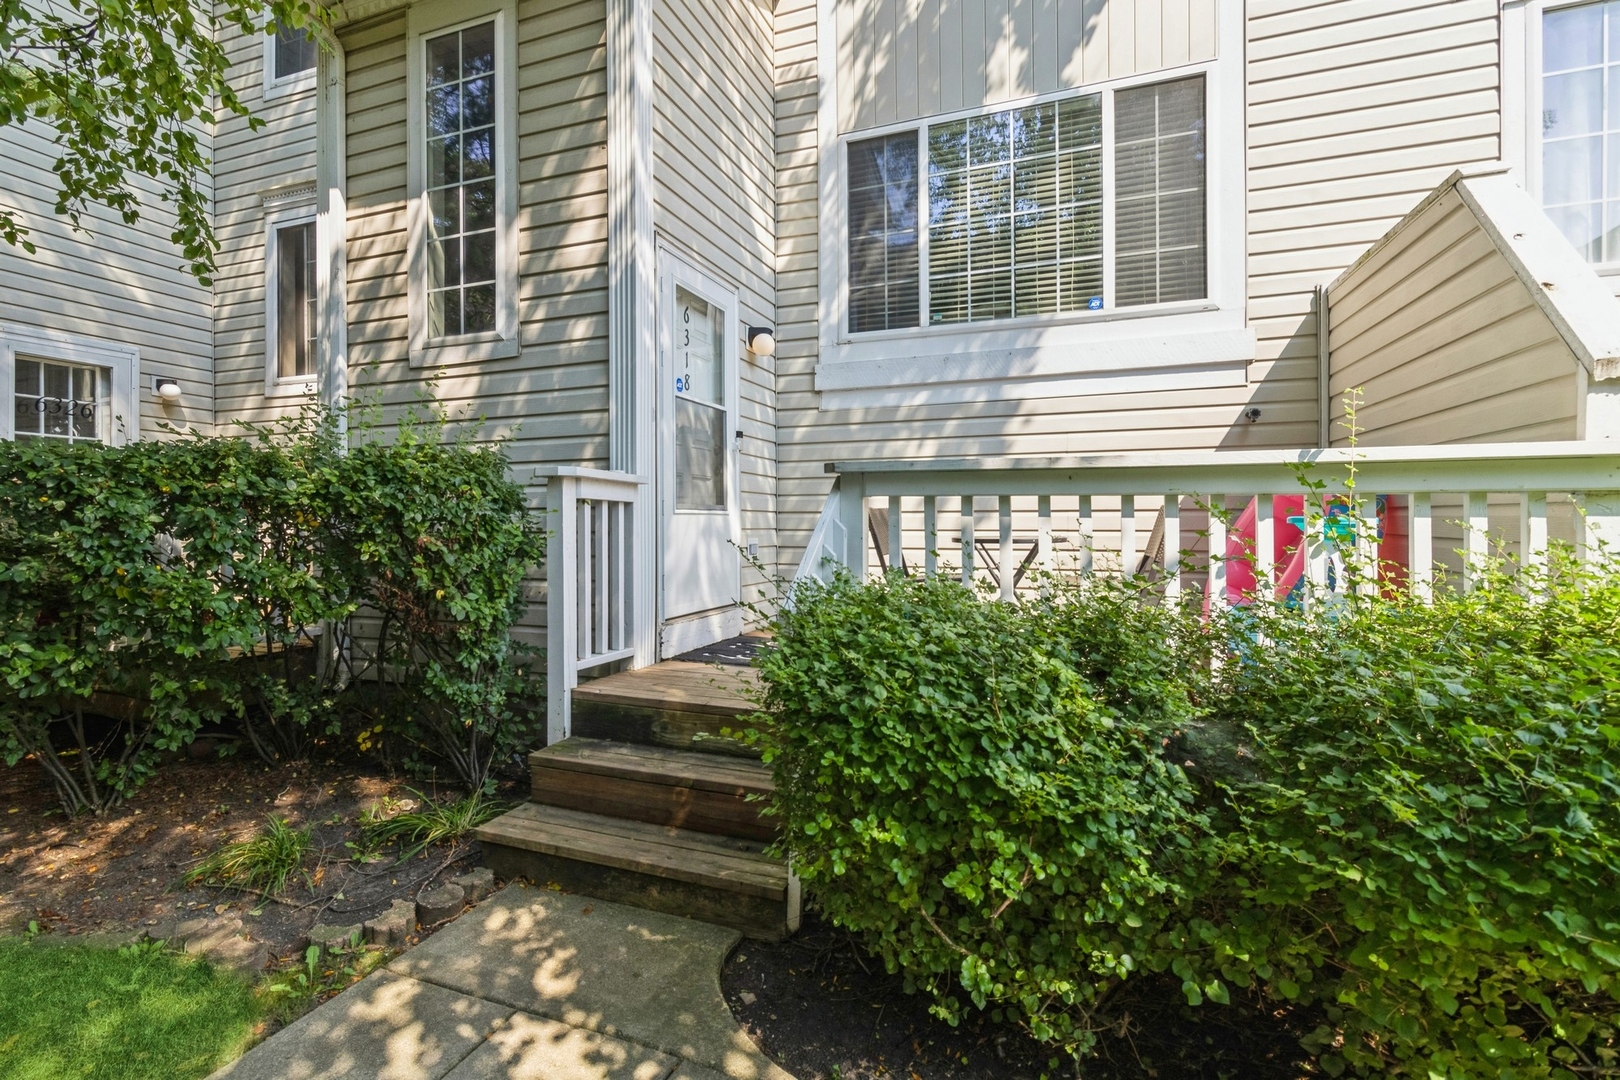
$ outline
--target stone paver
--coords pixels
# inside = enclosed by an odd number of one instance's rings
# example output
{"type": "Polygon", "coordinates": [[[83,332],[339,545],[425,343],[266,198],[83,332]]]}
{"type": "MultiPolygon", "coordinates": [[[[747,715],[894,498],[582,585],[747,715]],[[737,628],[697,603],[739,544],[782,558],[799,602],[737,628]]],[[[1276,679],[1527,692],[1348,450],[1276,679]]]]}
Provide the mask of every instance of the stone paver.
{"type": "Polygon", "coordinates": [[[427,1080],[439,1080],[469,1056],[512,1013],[509,1009],[412,979],[379,971],[297,1021],[214,1075],[215,1080],[427,1080]]]}
{"type": "Polygon", "coordinates": [[[613,1080],[794,1080],[762,1055],[735,1023],[719,989],[720,966],[740,935],[732,930],[598,900],[515,885],[502,890],[390,964],[265,1042],[212,1080],[613,1080]]]}

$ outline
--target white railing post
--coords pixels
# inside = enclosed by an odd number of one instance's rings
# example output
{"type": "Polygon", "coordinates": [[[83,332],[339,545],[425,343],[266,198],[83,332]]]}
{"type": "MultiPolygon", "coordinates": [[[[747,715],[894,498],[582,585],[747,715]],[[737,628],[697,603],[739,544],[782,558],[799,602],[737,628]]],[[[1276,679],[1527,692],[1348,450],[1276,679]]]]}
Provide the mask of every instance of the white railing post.
{"type": "Polygon", "coordinates": [[[903,504],[901,497],[890,495],[888,499],[888,541],[889,547],[888,570],[899,569],[905,565],[904,555],[903,504]]]}
{"type": "Polygon", "coordinates": [[[566,476],[551,476],[547,483],[548,524],[554,529],[547,542],[547,665],[548,669],[546,741],[548,745],[568,738],[571,726],[571,693],[577,678],[575,663],[577,652],[575,611],[577,604],[577,518],[574,512],[574,479],[566,476]]]}
{"type": "MultiPolygon", "coordinates": [[[[1043,578],[1053,573],[1053,548],[1051,499],[1050,495],[1040,495],[1037,504],[1037,563],[1043,578]]],[[[1048,584],[1044,579],[1040,586],[1044,593],[1048,588],[1048,584]]]]}
{"type": "Polygon", "coordinates": [[[1015,597],[1014,578],[1017,564],[1014,550],[1013,539],[1011,497],[1004,495],[998,499],[998,573],[1001,599],[1010,601],[1015,597]]]}
{"type": "Polygon", "coordinates": [[[1465,591],[1470,591],[1478,586],[1488,563],[1489,524],[1487,494],[1481,491],[1468,491],[1465,497],[1465,538],[1463,583],[1465,591]]]}
{"type": "Polygon", "coordinates": [[[1577,546],[1579,559],[1589,561],[1604,553],[1611,555],[1620,554],[1620,491],[1585,491],[1578,495],[1577,502],[1580,519],[1577,529],[1577,546]]]}
{"type": "Polygon", "coordinates": [[[924,515],[923,522],[925,547],[924,558],[924,572],[926,577],[931,578],[936,575],[938,559],[937,496],[931,494],[925,496],[923,505],[924,515]]]}
{"type": "Polygon", "coordinates": [[[1410,588],[1413,596],[1425,603],[1433,599],[1433,534],[1431,508],[1431,494],[1427,492],[1417,492],[1408,496],[1410,505],[1408,571],[1410,588]]]}
{"type": "Polygon", "coordinates": [[[1078,542],[1080,548],[1078,569],[1083,576],[1090,576],[1094,569],[1094,537],[1092,496],[1088,495],[1079,495],[1077,517],[1078,542]]]}
{"type": "Polygon", "coordinates": [[[1135,495],[1123,493],[1120,497],[1120,527],[1121,573],[1123,578],[1129,578],[1135,575],[1138,558],[1135,516],[1135,495]]]}
{"type": "Polygon", "coordinates": [[[547,610],[546,626],[547,674],[546,736],[549,745],[571,735],[571,695],[582,671],[634,658],[639,630],[633,581],[636,544],[650,542],[651,537],[637,537],[634,507],[645,481],[633,475],[567,466],[538,468],[535,475],[546,480],[547,525],[550,531],[546,552],[547,610]]]}
{"type": "Polygon", "coordinates": [[[1176,600],[1180,595],[1181,549],[1180,529],[1180,508],[1179,495],[1165,494],[1162,512],[1162,542],[1164,550],[1164,596],[1167,601],[1176,600]]]}
{"type": "Polygon", "coordinates": [[[1228,567],[1227,550],[1229,546],[1224,495],[1209,495],[1208,500],[1209,505],[1208,534],[1208,578],[1206,589],[1212,611],[1218,611],[1228,604],[1228,567]]]}
{"type": "Polygon", "coordinates": [[[1254,570],[1257,597],[1269,603],[1276,601],[1276,587],[1274,565],[1275,541],[1274,503],[1272,494],[1256,494],[1254,570]]]}
{"type": "Polygon", "coordinates": [[[844,545],[843,562],[857,582],[865,579],[867,570],[866,555],[868,540],[867,515],[865,495],[865,477],[858,473],[840,477],[839,516],[844,532],[844,545]]]}
{"type": "Polygon", "coordinates": [[[1549,543],[1547,511],[1547,497],[1545,492],[1529,492],[1520,495],[1520,566],[1527,568],[1546,568],[1549,543]]]}
{"type": "Polygon", "coordinates": [[[964,586],[971,587],[975,569],[974,548],[975,509],[973,496],[961,496],[960,511],[961,580],[964,586]]]}

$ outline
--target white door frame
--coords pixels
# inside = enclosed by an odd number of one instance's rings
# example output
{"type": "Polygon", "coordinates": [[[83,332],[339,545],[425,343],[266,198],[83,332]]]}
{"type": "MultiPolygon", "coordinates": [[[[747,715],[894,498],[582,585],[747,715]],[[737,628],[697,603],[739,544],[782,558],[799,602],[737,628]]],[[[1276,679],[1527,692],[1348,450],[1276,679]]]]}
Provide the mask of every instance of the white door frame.
{"type": "Polygon", "coordinates": [[[658,509],[658,595],[660,657],[666,658],[742,633],[742,608],[737,605],[741,591],[740,452],[736,436],[740,428],[740,303],[737,289],[700,269],[697,260],[660,242],[657,249],[658,287],[657,295],[658,377],[656,440],[657,451],[656,494],[658,509]],[[727,429],[725,441],[727,497],[725,514],[727,539],[732,549],[727,558],[737,560],[736,594],[731,604],[670,621],[665,600],[669,550],[669,534],[675,495],[675,463],[673,451],[674,385],[668,374],[674,355],[672,312],[677,285],[689,289],[722,309],[722,352],[727,429]]]}

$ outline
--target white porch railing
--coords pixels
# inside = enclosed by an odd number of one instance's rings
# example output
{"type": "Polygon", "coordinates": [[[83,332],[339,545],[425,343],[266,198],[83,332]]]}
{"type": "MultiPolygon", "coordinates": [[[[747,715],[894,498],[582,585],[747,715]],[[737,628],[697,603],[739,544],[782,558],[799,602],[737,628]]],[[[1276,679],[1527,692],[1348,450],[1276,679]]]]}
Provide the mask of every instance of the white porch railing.
{"type": "Polygon", "coordinates": [[[551,743],[566,738],[571,729],[571,694],[582,671],[632,657],[636,650],[635,553],[637,522],[633,506],[646,480],[630,474],[575,467],[547,467],[536,472],[546,479],[547,525],[550,532],[546,556],[547,604],[547,742],[551,743]]]}
{"type": "Polygon", "coordinates": [[[936,574],[944,555],[964,581],[987,580],[1004,598],[1040,579],[1028,570],[1145,574],[1156,577],[1169,597],[1196,580],[1215,604],[1239,599],[1267,583],[1280,592],[1302,577],[1319,584],[1348,581],[1343,559],[1354,548],[1365,565],[1405,579],[1419,596],[1430,596],[1438,565],[1456,568],[1466,588],[1492,554],[1506,554],[1529,565],[1545,558],[1551,539],[1565,539],[1583,552],[1602,542],[1620,549],[1620,444],[1563,442],[1329,449],[1188,452],[1058,458],[840,462],[826,466],[837,477],[797,573],[826,580],[838,565],[864,576],[870,563],[936,574]]]}

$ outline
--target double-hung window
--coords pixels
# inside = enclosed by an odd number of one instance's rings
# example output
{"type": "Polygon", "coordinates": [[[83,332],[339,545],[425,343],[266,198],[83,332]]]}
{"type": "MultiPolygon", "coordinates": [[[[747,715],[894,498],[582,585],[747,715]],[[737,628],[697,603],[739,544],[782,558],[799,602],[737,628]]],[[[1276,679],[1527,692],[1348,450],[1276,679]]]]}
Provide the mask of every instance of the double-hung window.
{"type": "Polygon", "coordinates": [[[1620,263],[1620,0],[1546,8],[1541,22],[1541,138],[1540,171],[1542,205],[1552,220],[1589,263],[1620,263]]]}
{"type": "Polygon", "coordinates": [[[318,374],[317,343],[319,323],[315,210],[305,192],[296,192],[268,203],[265,234],[265,305],[266,393],[271,396],[309,394],[316,391],[318,374]]]}
{"type": "Polygon", "coordinates": [[[1205,299],[1208,289],[1204,75],[1062,97],[1016,108],[925,122],[912,129],[847,142],[848,328],[849,334],[1043,317],[1205,299]]]}
{"type": "Polygon", "coordinates": [[[0,389],[9,399],[5,411],[0,413],[0,438],[49,441],[73,445],[123,442],[133,437],[137,428],[135,382],[140,363],[138,349],[118,343],[29,327],[0,324],[0,389]]]}
{"type": "Polygon", "coordinates": [[[490,359],[517,353],[515,207],[516,203],[513,14],[510,4],[497,3],[480,14],[477,5],[450,2],[412,7],[411,150],[411,358],[413,363],[490,359]]]}
{"type": "Polygon", "coordinates": [[[265,36],[264,55],[264,97],[268,100],[314,87],[318,50],[317,39],[305,29],[276,26],[265,36]]]}

